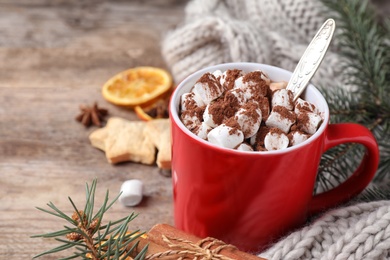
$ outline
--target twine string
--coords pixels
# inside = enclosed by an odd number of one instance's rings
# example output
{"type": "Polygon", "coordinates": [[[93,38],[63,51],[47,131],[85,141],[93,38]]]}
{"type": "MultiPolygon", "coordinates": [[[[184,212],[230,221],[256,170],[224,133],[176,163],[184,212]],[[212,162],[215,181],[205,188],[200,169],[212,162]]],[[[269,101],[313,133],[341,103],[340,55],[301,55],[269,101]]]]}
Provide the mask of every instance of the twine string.
{"type": "Polygon", "coordinates": [[[149,255],[145,258],[146,260],[159,259],[169,256],[176,256],[178,260],[188,259],[199,260],[235,260],[231,258],[220,254],[221,250],[228,248],[233,249],[237,249],[234,246],[226,244],[219,240],[212,238],[208,237],[199,241],[196,243],[183,239],[177,238],[173,238],[162,235],[163,240],[171,249],[166,251],[153,254],[149,255]],[[213,249],[211,248],[217,246],[213,249]]]}

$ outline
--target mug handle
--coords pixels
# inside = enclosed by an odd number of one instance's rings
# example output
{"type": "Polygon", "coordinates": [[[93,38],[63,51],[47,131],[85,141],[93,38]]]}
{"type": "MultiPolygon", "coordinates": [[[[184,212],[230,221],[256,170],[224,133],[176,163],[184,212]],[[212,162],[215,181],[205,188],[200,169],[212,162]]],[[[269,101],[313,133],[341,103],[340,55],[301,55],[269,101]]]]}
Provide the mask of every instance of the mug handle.
{"type": "Polygon", "coordinates": [[[310,216],[326,209],[345,202],[363,191],[375,175],[379,161],[379,152],[377,143],[372,133],[365,127],[361,125],[352,123],[344,123],[342,124],[329,124],[324,145],[324,152],[335,146],[346,143],[358,143],[364,145],[366,149],[366,152],[359,166],[350,177],[338,186],[326,192],[315,195],[310,203],[308,211],[310,216]]]}

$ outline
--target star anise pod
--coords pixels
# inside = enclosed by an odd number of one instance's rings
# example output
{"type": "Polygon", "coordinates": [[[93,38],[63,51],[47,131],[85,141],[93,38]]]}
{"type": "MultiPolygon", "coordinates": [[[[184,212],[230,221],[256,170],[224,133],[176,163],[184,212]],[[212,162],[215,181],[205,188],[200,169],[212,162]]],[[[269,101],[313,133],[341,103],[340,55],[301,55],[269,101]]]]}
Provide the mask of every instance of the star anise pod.
{"type": "Polygon", "coordinates": [[[105,116],[108,114],[108,110],[103,108],[99,108],[96,101],[95,103],[91,106],[80,105],[80,108],[81,112],[76,118],[76,120],[80,122],[86,127],[88,127],[92,125],[92,124],[100,127],[101,126],[105,116]]]}

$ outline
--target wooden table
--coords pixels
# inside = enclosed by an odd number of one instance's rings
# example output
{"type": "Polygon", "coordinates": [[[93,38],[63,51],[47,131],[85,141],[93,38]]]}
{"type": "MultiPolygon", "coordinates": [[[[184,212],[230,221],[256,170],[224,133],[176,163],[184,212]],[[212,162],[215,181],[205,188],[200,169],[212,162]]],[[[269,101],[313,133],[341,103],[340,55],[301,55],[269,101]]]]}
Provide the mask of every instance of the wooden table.
{"type": "MultiPolygon", "coordinates": [[[[135,212],[140,214],[130,225],[130,229],[146,231],[158,223],[173,224],[173,212],[171,178],[161,176],[157,167],[133,163],[124,163],[114,166],[107,162],[104,153],[91,146],[87,135],[97,127],[86,128],[75,120],[80,104],[91,104],[96,100],[101,107],[107,108],[111,116],[117,116],[133,120],[138,120],[133,111],[117,107],[105,101],[100,92],[104,82],[116,73],[131,67],[146,65],[166,68],[160,52],[160,41],[164,34],[182,21],[185,1],[173,0],[124,1],[114,0],[0,0],[0,7],[0,234],[0,259],[31,259],[34,255],[59,245],[54,241],[29,236],[61,229],[66,222],[40,211],[34,207],[47,207],[45,203],[52,202],[69,215],[73,212],[68,195],[81,207],[85,204],[85,184],[98,179],[96,206],[100,206],[107,188],[113,198],[118,194],[122,183],[126,180],[135,178],[143,181],[145,186],[144,198],[141,204],[135,207],[124,207],[118,201],[106,215],[106,221],[119,219],[135,212]]],[[[52,255],[41,259],[57,259],[60,255],[52,255]]]]}

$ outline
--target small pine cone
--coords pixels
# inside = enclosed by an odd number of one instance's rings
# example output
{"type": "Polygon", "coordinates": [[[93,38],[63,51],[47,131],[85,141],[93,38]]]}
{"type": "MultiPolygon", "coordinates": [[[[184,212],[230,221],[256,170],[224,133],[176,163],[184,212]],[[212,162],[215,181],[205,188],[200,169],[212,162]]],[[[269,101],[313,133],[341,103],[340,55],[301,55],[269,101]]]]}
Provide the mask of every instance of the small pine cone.
{"type": "Polygon", "coordinates": [[[72,219],[77,222],[79,227],[83,226],[84,224],[84,227],[87,223],[86,215],[83,210],[79,210],[79,214],[76,213],[78,212],[74,212],[72,215],[72,219]],[[79,216],[80,215],[82,219],[82,220],[81,222],[79,216]]]}
{"type": "Polygon", "coordinates": [[[71,241],[77,241],[81,239],[82,238],[81,234],[80,234],[76,232],[70,232],[72,233],[68,233],[66,236],[67,239],[71,241]]]}
{"type": "Polygon", "coordinates": [[[92,233],[96,228],[98,224],[99,220],[100,219],[95,218],[95,220],[94,218],[90,224],[89,228],[89,232],[90,232],[92,233]]]}

